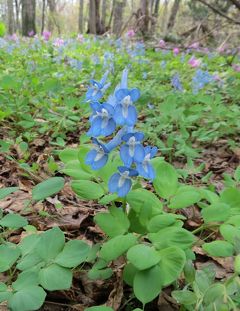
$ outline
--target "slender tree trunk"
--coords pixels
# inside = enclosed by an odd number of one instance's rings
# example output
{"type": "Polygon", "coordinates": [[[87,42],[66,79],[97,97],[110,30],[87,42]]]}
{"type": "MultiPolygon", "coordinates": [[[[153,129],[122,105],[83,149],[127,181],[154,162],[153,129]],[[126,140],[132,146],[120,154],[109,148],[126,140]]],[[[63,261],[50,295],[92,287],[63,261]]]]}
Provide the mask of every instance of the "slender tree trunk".
{"type": "Polygon", "coordinates": [[[32,32],[35,34],[36,32],[35,20],[36,12],[36,1],[34,0],[22,0],[22,35],[25,36],[29,36],[29,33],[32,32]]]}
{"type": "Polygon", "coordinates": [[[15,4],[16,16],[16,30],[20,30],[20,26],[19,15],[20,10],[19,9],[19,4],[18,0],[15,0],[15,4]]]}
{"type": "Polygon", "coordinates": [[[110,30],[111,28],[111,26],[114,13],[115,3],[116,5],[116,0],[113,0],[112,2],[112,6],[109,20],[107,28],[108,27],[110,30]]]}
{"type": "Polygon", "coordinates": [[[164,36],[165,36],[167,28],[168,12],[168,10],[169,0],[165,0],[163,10],[161,16],[161,30],[164,36]]]}
{"type": "Polygon", "coordinates": [[[117,35],[118,36],[121,32],[122,25],[123,23],[123,11],[126,4],[126,1],[116,0],[114,9],[113,18],[113,33],[117,35]]]}
{"type": "Polygon", "coordinates": [[[148,33],[149,29],[149,20],[150,22],[149,13],[149,0],[141,0],[141,9],[142,15],[141,30],[144,36],[145,35],[148,33]]]}
{"type": "Polygon", "coordinates": [[[42,14],[41,29],[41,35],[44,31],[45,21],[45,12],[46,4],[46,0],[42,0],[42,14]]]}
{"type": "Polygon", "coordinates": [[[152,18],[151,27],[151,32],[154,33],[155,33],[156,28],[158,21],[159,10],[160,0],[156,0],[155,3],[155,4],[152,14],[153,20],[152,18]]]}
{"type": "Polygon", "coordinates": [[[176,19],[177,14],[180,6],[180,1],[182,0],[174,0],[174,4],[173,4],[170,16],[168,21],[167,30],[170,33],[171,32],[174,26],[176,19]]]}
{"type": "Polygon", "coordinates": [[[101,21],[104,29],[105,27],[106,29],[106,20],[107,4],[107,0],[102,0],[101,15],[101,21]]]}
{"type": "Polygon", "coordinates": [[[13,0],[7,0],[7,4],[8,18],[8,32],[11,36],[14,32],[14,28],[15,30],[14,23],[14,15],[13,4],[13,0]]]}
{"type": "Polygon", "coordinates": [[[84,7],[83,0],[80,0],[79,3],[79,14],[78,23],[78,27],[79,33],[83,33],[84,31],[84,20],[83,11],[84,7]]]}
{"type": "Polygon", "coordinates": [[[59,35],[61,32],[61,28],[59,23],[57,19],[57,14],[56,10],[57,6],[57,1],[55,0],[48,0],[49,11],[50,11],[48,22],[48,30],[52,32],[53,32],[54,28],[54,24],[56,27],[59,35]]]}
{"type": "Polygon", "coordinates": [[[96,5],[95,0],[90,0],[89,7],[89,23],[88,28],[89,28],[88,32],[91,34],[96,34],[96,5]]]}

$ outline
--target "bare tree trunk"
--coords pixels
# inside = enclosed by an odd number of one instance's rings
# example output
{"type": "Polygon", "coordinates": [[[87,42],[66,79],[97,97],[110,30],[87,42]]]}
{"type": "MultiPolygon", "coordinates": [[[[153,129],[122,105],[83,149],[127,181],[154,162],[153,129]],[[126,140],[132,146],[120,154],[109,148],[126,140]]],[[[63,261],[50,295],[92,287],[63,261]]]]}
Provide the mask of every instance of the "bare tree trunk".
{"type": "Polygon", "coordinates": [[[59,23],[57,19],[57,14],[56,10],[57,6],[57,1],[55,0],[48,0],[49,11],[50,11],[48,22],[48,30],[52,32],[53,32],[54,28],[54,24],[57,28],[58,34],[62,33],[61,32],[61,28],[59,23]]]}
{"type": "Polygon", "coordinates": [[[8,18],[8,32],[11,36],[14,32],[14,15],[13,4],[13,0],[7,0],[7,4],[8,18]]]}
{"type": "Polygon", "coordinates": [[[89,22],[88,29],[89,27],[88,32],[91,34],[96,34],[96,5],[95,0],[90,0],[89,11],[89,22]]]}
{"type": "Polygon", "coordinates": [[[103,34],[105,31],[100,19],[100,0],[90,0],[89,11],[89,16],[88,29],[88,33],[95,34],[103,34]]]}
{"type": "Polygon", "coordinates": [[[169,0],[165,0],[162,14],[161,15],[161,30],[165,37],[167,26],[166,28],[167,24],[168,14],[168,10],[169,0]]]}
{"type": "Polygon", "coordinates": [[[113,18],[113,33],[117,35],[117,36],[120,35],[123,22],[123,11],[126,4],[126,1],[116,0],[114,9],[113,18]]]}
{"type": "Polygon", "coordinates": [[[149,24],[150,20],[149,15],[149,0],[141,0],[141,9],[142,15],[141,30],[144,36],[145,35],[148,33],[149,29],[149,24]]]}
{"type": "Polygon", "coordinates": [[[19,9],[19,4],[18,0],[15,0],[15,4],[16,16],[16,30],[20,30],[20,26],[19,15],[20,10],[19,9]]]}
{"type": "Polygon", "coordinates": [[[174,0],[174,4],[173,4],[170,16],[168,21],[167,30],[169,32],[171,32],[174,26],[177,14],[179,9],[180,3],[181,0],[174,0]]]}
{"type": "Polygon", "coordinates": [[[45,24],[45,12],[46,4],[46,0],[43,0],[42,3],[42,14],[41,29],[41,35],[43,33],[45,24]]]}
{"type": "Polygon", "coordinates": [[[112,6],[109,20],[107,28],[110,29],[111,29],[111,25],[114,13],[115,3],[116,5],[116,0],[113,0],[112,2],[112,6]]]}
{"type": "Polygon", "coordinates": [[[36,14],[36,1],[34,0],[22,0],[22,35],[25,36],[29,36],[29,33],[33,32],[34,35],[36,32],[35,20],[36,14]]]}
{"type": "Polygon", "coordinates": [[[79,14],[78,23],[78,27],[79,33],[83,33],[84,31],[84,21],[83,12],[84,6],[83,8],[84,3],[83,5],[83,0],[80,0],[79,3],[79,14]]]}
{"type": "Polygon", "coordinates": [[[154,33],[156,29],[156,24],[157,26],[158,20],[159,10],[160,0],[156,0],[155,3],[154,9],[152,8],[153,13],[152,11],[153,19],[151,25],[151,29],[152,33],[154,33]]]}
{"type": "Polygon", "coordinates": [[[107,0],[102,0],[101,16],[101,21],[104,28],[106,28],[106,20],[107,4],[107,0]]]}

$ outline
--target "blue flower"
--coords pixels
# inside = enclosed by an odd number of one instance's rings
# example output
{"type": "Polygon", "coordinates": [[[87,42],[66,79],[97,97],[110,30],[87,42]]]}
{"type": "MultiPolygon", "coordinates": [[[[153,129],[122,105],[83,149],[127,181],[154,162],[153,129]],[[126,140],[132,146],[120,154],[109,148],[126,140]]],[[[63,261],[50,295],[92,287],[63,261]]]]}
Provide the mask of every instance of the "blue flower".
{"type": "Polygon", "coordinates": [[[124,166],[120,166],[119,168],[118,166],[119,173],[114,173],[116,174],[112,175],[109,181],[108,187],[110,192],[117,192],[117,193],[119,197],[123,197],[127,195],[127,194],[130,190],[132,185],[132,182],[131,177],[139,175],[137,174],[139,173],[135,170],[124,166]]]}
{"type": "Polygon", "coordinates": [[[172,77],[171,82],[171,83],[174,89],[177,91],[183,92],[183,88],[181,83],[180,78],[178,73],[177,73],[172,77]]]}
{"type": "Polygon", "coordinates": [[[91,117],[90,118],[91,126],[87,134],[90,136],[92,136],[96,137],[101,135],[102,136],[108,136],[112,134],[115,130],[116,126],[116,124],[113,118],[114,110],[114,108],[110,105],[106,103],[101,104],[97,102],[91,103],[91,105],[93,112],[93,113],[91,117]]]}
{"type": "Polygon", "coordinates": [[[135,107],[133,104],[133,102],[137,101],[140,96],[140,93],[138,89],[131,89],[133,90],[125,89],[121,88],[116,91],[115,95],[118,102],[118,103],[115,108],[115,111],[114,118],[117,124],[121,125],[125,125],[131,126],[135,125],[135,124],[137,120],[137,112],[135,107]]]}
{"type": "Polygon", "coordinates": [[[104,144],[100,143],[97,139],[93,138],[92,140],[94,145],[93,148],[93,150],[89,151],[86,156],[85,162],[88,166],[89,164],[93,170],[98,170],[104,166],[107,163],[108,159],[109,150],[106,148],[104,144]]]}
{"type": "Polygon", "coordinates": [[[86,94],[86,100],[89,101],[97,101],[102,98],[103,95],[105,91],[110,85],[110,83],[106,83],[106,79],[107,79],[108,72],[106,72],[102,78],[100,82],[98,82],[92,79],[93,80],[90,80],[91,85],[92,85],[88,90],[86,94]]]}
{"type": "Polygon", "coordinates": [[[157,148],[156,147],[152,147],[148,146],[144,148],[145,155],[143,161],[140,162],[136,164],[136,167],[139,174],[140,175],[145,178],[153,180],[155,177],[155,173],[154,169],[151,164],[150,160],[155,156],[157,152],[157,148]]]}
{"type": "Polygon", "coordinates": [[[128,133],[124,135],[123,134],[122,140],[126,142],[125,144],[121,146],[120,151],[120,156],[125,166],[129,166],[130,167],[134,161],[139,163],[143,160],[145,155],[144,148],[141,143],[144,137],[144,134],[140,132],[135,132],[137,133],[128,133]]]}

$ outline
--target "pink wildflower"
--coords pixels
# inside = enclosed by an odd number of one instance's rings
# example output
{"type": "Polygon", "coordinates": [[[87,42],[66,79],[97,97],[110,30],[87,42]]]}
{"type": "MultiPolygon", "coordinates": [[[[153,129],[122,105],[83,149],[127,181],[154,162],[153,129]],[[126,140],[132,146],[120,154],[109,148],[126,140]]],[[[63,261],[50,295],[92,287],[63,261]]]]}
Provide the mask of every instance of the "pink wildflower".
{"type": "Polygon", "coordinates": [[[179,54],[180,52],[179,47],[178,49],[177,47],[173,49],[173,53],[175,56],[179,54]]]}
{"type": "Polygon", "coordinates": [[[193,68],[199,67],[201,63],[201,60],[200,59],[196,59],[193,55],[193,58],[192,56],[188,62],[189,65],[193,68]]]}

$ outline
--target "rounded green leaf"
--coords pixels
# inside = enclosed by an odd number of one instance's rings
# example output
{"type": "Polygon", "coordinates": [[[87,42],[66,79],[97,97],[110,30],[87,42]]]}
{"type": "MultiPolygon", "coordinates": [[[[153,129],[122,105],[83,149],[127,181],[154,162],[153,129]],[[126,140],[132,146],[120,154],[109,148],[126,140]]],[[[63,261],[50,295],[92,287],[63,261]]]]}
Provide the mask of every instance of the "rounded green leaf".
{"type": "Polygon", "coordinates": [[[193,187],[184,187],[179,188],[176,194],[172,197],[170,201],[169,208],[175,209],[179,209],[188,207],[196,203],[201,200],[201,196],[199,191],[193,187]]]}
{"type": "Polygon", "coordinates": [[[22,311],[37,310],[41,307],[44,302],[46,295],[45,291],[40,287],[38,286],[30,286],[28,287],[22,288],[22,289],[13,294],[10,298],[8,302],[8,306],[11,310],[16,311],[22,311]]]}
{"type": "Polygon", "coordinates": [[[6,244],[4,244],[0,245],[0,272],[3,272],[9,270],[18,258],[20,255],[20,251],[18,247],[14,244],[8,243],[6,244]]]}
{"type": "Polygon", "coordinates": [[[179,304],[184,305],[195,305],[197,301],[197,297],[196,294],[188,290],[175,290],[177,291],[173,291],[171,295],[179,304]]]}
{"type": "Polygon", "coordinates": [[[205,293],[204,296],[203,300],[206,305],[211,304],[209,303],[214,303],[215,301],[216,300],[222,297],[222,298],[224,297],[226,293],[226,289],[224,285],[219,283],[215,283],[217,284],[214,284],[209,287],[208,288],[205,293]]]}
{"type": "Polygon", "coordinates": [[[36,251],[39,257],[48,262],[49,261],[53,259],[61,252],[63,248],[65,243],[65,240],[64,233],[57,227],[54,228],[44,232],[41,236],[40,240],[37,245],[36,247],[36,251]]]}
{"type": "Polygon", "coordinates": [[[127,284],[132,287],[133,285],[134,278],[138,270],[137,269],[133,264],[129,263],[126,265],[125,266],[123,272],[123,279],[126,283],[127,284]]]}
{"type": "Polygon", "coordinates": [[[71,161],[78,160],[78,156],[79,150],[77,149],[71,148],[67,148],[63,150],[59,153],[59,157],[62,162],[67,163],[71,161]]]}
{"type": "Polygon", "coordinates": [[[77,181],[73,181],[71,185],[74,192],[80,197],[84,199],[93,200],[98,199],[104,195],[104,191],[102,187],[97,183],[91,181],[85,180],[79,180],[77,181]]]}
{"type": "Polygon", "coordinates": [[[124,253],[132,246],[136,243],[137,239],[137,237],[130,233],[126,235],[120,235],[113,238],[108,241],[102,245],[102,247],[99,253],[99,256],[108,262],[114,260],[120,256],[124,253]]]}
{"type": "Polygon", "coordinates": [[[158,195],[163,198],[167,199],[169,198],[176,193],[178,186],[178,176],[176,171],[174,167],[168,163],[163,161],[161,161],[158,165],[156,169],[156,176],[153,182],[154,187],[158,195]]]}
{"type": "Polygon", "coordinates": [[[29,271],[25,271],[21,273],[20,273],[16,281],[12,283],[12,286],[15,291],[18,291],[24,288],[34,285],[38,286],[38,274],[37,272],[29,271]]]}
{"type": "Polygon", "coordinates": [[[147,229],[148,227],[148,232],[157,232],[162,229],[169,226],[173,225],[176,221],[176,217],[172,216],[174,215],[169,215],[167,214],[165,215],[158,215],[152,218],[151,219],[148,224],[147,229]]]}
{"type": "Polygon", "coordinates": [[[139,244],[132,247],[128,250],[127,255],[127,259],[139,270],[144,270],[149,268],[155,265],[159,262],[161,257],[160,258],[159,252],[157,252],[154,248],[143,244],[139,244]]]}
{"type": "Polygon", "coordinates": [[[0,200],[4,199],[6,197],[12,193],[18,190],[20,188],[16,187],[9,187],[5,188],[1,188],[0,191],[0,200]]]}
{"type": "Polygon", "coordinates": [[[224,203],[215,203],[207,207],[202,209],[201,213],[203,217],[205,223],[214,222],[218,222],[225,221],[229,218],[231,211],[230,206],[224,203]]]}
{"type": "Polygon", "coordinates": [[[60,266],[56,264],[53,264],[49,266],[40,270],[39,275],[39,279],[40,285],[46,289],[51,291],[56,290],[65,290],[70,288],[72,283],[72,271],[69,269],[60,266]]]}
{"type": "Polygon", "coordinates": [[[224,239],[229,242],[232,243],[233,243],[240,239],[240,230],[234,226],[228,224],[224,224],[220,226],[220,232],[224,239]]]}
{"type": "Polygon", "coordinates": [[[220,240],[219,240],[203,244],[202,248],[210,255],[216,257],[229,257],[233,255],[234,250],[233,245],[228,242],[220,240]]]}
{"type": "Polygon", "coordinates": [[[181,249],[177,247],[168,247],[170,248],[163,249],[159,251],[159,253],[161,260],[159,263],[159,268],[160,266],[162,284],[165,286],[170,284],[177,279],[180,275],[184,267],[186,260],[185,252],[181,249]]]}
{"type": "Polygon", "coordinates": [[[89,253],[90,247],[88,244],[80,240],[72,240],[68,242],[67,242],[64,247],[61,253],[59,253],[54,262],[64,267],[71,268],[75,267],[79,265],[84,262],[87,258],[89,253]]]}
{"type": "Polygon", "coordinates": [[[17,229],[26,226],[28,223],[28,221],[23,217],[17,214],[7,214],[7,215],[3,217],[0,221],[0,226],[5,227],[17,229]]]}
{"type": "Polygon", "coordinates": [[[144,305],[145,304],[151,301],[159,295],[161,291],[162,285],[161,272],[159,266],[154,266],[149,269],[137,272],[134,278],[134,282],[133,287],[134,293],[137,299],[141,301],[144,305]]]}
{"type": "Polygon", "coordinates": [[[40,183],[33,188],[32,192],[32,196],[35,201],[39,201],[45,199],[50,196],[60,191],[64,186],[64,178],[60,177],[52,177],[40,183]]]}

